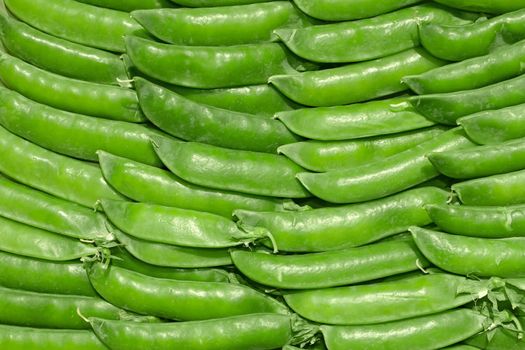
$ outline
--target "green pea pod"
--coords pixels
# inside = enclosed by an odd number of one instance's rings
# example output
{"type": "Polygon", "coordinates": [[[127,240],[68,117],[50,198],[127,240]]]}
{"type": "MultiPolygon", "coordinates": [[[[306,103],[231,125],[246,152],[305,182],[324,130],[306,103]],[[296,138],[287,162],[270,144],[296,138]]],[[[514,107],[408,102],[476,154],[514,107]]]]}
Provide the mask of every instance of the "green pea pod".
{"type": "Polygon", "coordinates": [[[273,313],[285,315],[289,313],[287,307],[270,297],[245,286],[238,284],[215,282],[184,281],[155,278],[113,266],[105,267],[98,262],[88,267],[88,275],[93,286],[102,297],[113,304],[138,313],[158,316],[164,318],[185,321],[219,318],[237,315],[257,313],[273,313]]]}
{"type": "Polygon", "coordinates": [[[387,56],[415,47],[419,45],[418,30],[418,23],[425,22],[460,25],[472,22],[460,18],[454,13],[438,5],[430,4],[410,7],[367,19],[306,27],[282,28],[273,31],[293,53],[301,57],[315,62],[332,63],[357,62],[369,60],[387,56]]]}
{"type": "Polygon", "coordinates": [[[265,2],[272,1],[274,0],[171,0],[175,3],[182,6],[191,7],[215,7],[224,6],[241,5],[265,2]]]}
{"type": "Polygon", "coordinates": [[[320,328],[329,350],[345,350],[349,349],[356,350],[389,350],[408,349],[429,350],[436,349],[457,343],[484,330],[488,325],[488,318],[475,311],[467,309],[458,309],[442,313],[405,320],[373,325],[355,326],[321,326],[320,328]]]}
{"type": "Polygon", "coordinates": [[[306,108],[276,113],[274,117],[281,121],[293,132],[307,138],[329,141],[344,140],[389,134],[422,128],[430,126],[435,123],[416,112],[406,97],[387,99],[341,106],[310,108],[306,108]]]}
{"type": "Polygon", "coordinates": [[[518,10],[525,7],[525,1],[521,0],[497,0],[499,1],[488,0],[436,0],[436,2],[452,7],[470,11],[479,12],[492,13],[496,14],[505,13],[513,11],[518,10]]]}
{"type": "Polygon", "coordinates": [[[412,90],[418,94],[427,94],[442,93],[476,89],[518,76],[525,73],[525,39],[514,44],[502,47],[495,50],[487,55],[468,59],[463,61],[451,64],[417,75],[404,77],[403,80],[412,90]]]}
{"type": "MultiPolygon", "coordinates": [[[[522,350],[525,346],[525,340],[517,334],[511,330],[500,327],[498,327],[494,332],[482,333],[470,338],[464,342],[470,345],[477,347],[474,350],[480,349],[491,350],[522,350]]],[[[522,324],[524,324],[525,318],[518,318],[522,324]]]]}
{"type": "Polygon", "coordinates": [[[77,262],[58,262],[31,258],[12,254],[0,251],[0,269],[2,272],[0,275],[0,285],[9,288],[31,291],[42,293],[94,296],[98,296],[97,295],[90,283],[86,273],[81,263],[77,262]]]}
{"type": "Polygon", "coordinates": [[[97,7],[70,0],[56,0],[51,4],[44,0],[6,0],[5,4],[8,10],[23,21],[36,28],[55,36],[84,45],[116,52],[125,52],[123,36],[130,34],[145,36],[146,34],[140,25],[123,12],[97,7]]]}
{"type": "Polygon", "coordinates": [[[498,47],[514,43],[525,38],[525,9],[521,9],[516,11],[507,13],[487,20],[478,21],[470,25],[456,26],[452,26],[430,23],[421,23],[419,26],[419,34],[421,43],[424,48],[434,56],[445,60],[454,61],[461,61],[470,58],[485,55],[489,53],[498,47]]]}
{"type": "Polygon", "coordinates": [[[458,196],[462,203],[467,205],[490,206],[501,206],[519,204],[525,204],[525,188],[523,184],[525,180],[525,170],[522,170],[504,174],[494,175],[483,178],[475,179],[457,183],[452,186],[452,191],[458,196]]]}
{"type": "Polygon", "coordinates": [[[439,173],[426,157],[427,153],[467,148],[473,146],[472,142],[466,137],[461,129],[456,128],[438,135],[432,140],[427,141],[405,151],[392,156],[382,161],[375,162],[350,169],[344,169],[320,173],[300,173],[296,176],[306,188],[316,196],[324,200],[335,203],[350,203],[361,202],[384,197],[414,186],[436,177],[439,173]]]}
{"type": "Polygon", "coordinates": [[[525,206],[517,206],[493,207],[489,206],[483,207],[474,206],[438,205],[433,204],[425,206],[425,208],[434,223],[445,232],[466,236],[492,238],[503,238],[510,237],[525,236],[525,206]]]}
{"type": "Polygon", "coordinates": [[[275,43],[228,46],[224,47],[216,46],[181,46],[159,43],[137,37],[127,36],[126,41],[127,53],[133,63],[141,72],[161,81],[182,86],[207,89],[239,86],[265,83],[270,76],[294,72],[293,68],[289,65],[286,52],[280,45],[275,43]]]}
{"type": "MultiPolygon", "coordinates": [[[[232,263],[227,249],[207,249],[177,246],[169,244],[164,244],[138,239],[118,231],[113,232],[120,243],[121,242],[129,253],[138,259],[146,263],[157,266],[169,267],[172,271],[174,267],[179,268],[192,268],[211,267],[229,265],[232,263]]],[[[152,277],[164,277],[154,275],[152,277]]],[[[116,266],[121,266],[117,262],[116,266]]],[[[143,271],[138,271],[134,269],[138,272],[143,273],[143,271]]]]}
{"type": "Polygon", "coordinates": [[[307,17],[303,15],[288,1],[273,1],[269,3],[250,4],[238,6],[211,7],[194,9],[188,8],[148,10],[135,11],[130,15],[149,32],[161,40],[170,43],[180,45],[211,46],[236,45],[273,41],[272,32],[276,28],[289,27],[302,27],[309,24],[307,17]]]}
{"type": "Polygon", "coordinates": [[[492,110],[525,103],[525,74],[515,78],[480,88],[471,90],[439,94],[416,96],[411,97],[410,101],[417,111],[434,122],[452,125],[456,125],[458,119],[464,116],[487,110],[492,110]]]}
{"type": "Polygon", "coordinates": [[[4,47],[10,54],[45,70],[69,77],[99,83],[115,85],[122,81],[128,79],[124,65],[117,55],[104,51],[74,43],[41,32],[23,23],[8,17],[0,13],[0,39],[4,47]]]}
{"type": "Polygon", "coordinates": [[[411,49],[393,55],[370,61],[357,63],[335,68],[326,69],[318,71],[271,76],[268,81],[289,98],[294,101],[309,106],[332,106],[360,102],[404,91],[408,88],[401,82],[402,78],[408,75],[419,74],[438,67],[444,65],[444,62],[433,57],[421,49],[411,49]],[[359,85],[359,89],[354,88],[359,85]]]}
{"type": "Polygon", "coordinates": [[[103,150],[134,159],[151,165],[160,166],[161,164],[149,141],[150,137],[166,135],[156,130],[133,123],[95,118],[59,110],[33,101],[13,91],[0,87],[0,124],[10,131],[35,143],[45,148],[77,158],[95,161],[97,160],[96,150],[103,150]]]}
{"type": "Polygon", "coordinates": [[[0,53],[0,79],[5,86],[37,102],[64,110],[103,118],[133,122],[142,122],[146,120],[140,110],[136,93],[131,90],[119,87],[93,83],[64,77],[40,69],[4,53],[0,53]]]}
{"type": "Polygon", "coordinates": [[[441,269],[460,275],[473,275],[481,277],[490,277],[495,276],[504,278],[525,277],[525,262],[523,258],[523,252],[525,248],[525,237],[513,238],[493,239],[468,237],[448,234],[416,227],[411,227],[411,231],[417,246],[426,258],[441,269]]]}
{"type": "Polygon", "coordinates": [[[183,179],[198,185],[224,190],[274,197],[293,198],[304,198],[310,196],[309,192],[299,183],[295,176],[304,169],[285,157],[279,155],[227,149],[199,143],[187,142],[178,142],[166,139],[156,139],[154,143],[155,150],[169,170],[183,179]]]}
{"type": "Polygon", "coordinates": [[[360,247],[312,254],[290,255],[280,255],[237,250],[231,252],[232,259],[236,267],[245,275],[252,280],[268,286],[285,289],[310,289],[331,287],[359,283],[416,270],[420,267],[428,267],[429,263],[419,252],[410,238],[405,240],[380,242],[360,247]]]}
{"type": "Polygon", "coordinates": [[[201,142],[227,148],[273,153],[275,153],[278,146],[296,141],[300,138],[293,134],[279,121],[270,119],[266,117],[235,112],[204,105],[191,101],[176,93],[141,78],[135,78],[135,84],[141,107],[148,119],[159,128],[176,137],[189,141],[201,142]]]}
{"type": "Polygon", "coordinates": [[[65,350],[107,350],[107,348],[95,335],[92,331],[80,330],[44,329],[32,328],[4,325],[0,325],[0,346],[2,349],[17,350],[35,350],[42,349],[65,350]]]}
{"type": "Polygon", "coordinates": [[[312,140],[284,145],[278,148],[278,153],[283,154],[299,165],[311,171],[323,172],[350,168],[366,164],[366,163],[383,160],[389,157],[416,146],[435,137],[445,131],[442,128],[436,127],[390,135],[357,140],[328,142],[326,141],[316,141],[312,140]]]}
{"type": "Polygon", "coordinates": [[[175,5],[171,2],[167,0],[128,0],[124,1],[118,0],[76,0],[84,3],[89,4],[101,7],[113,9],[121,11],[130,12],[135,10],[150,9],[156,9],[174,7],[175,5]]]}
{"type": "Polygon", "coordinates": [[[479,112],[459,119],[457,123],[462,126],[469,137],[478,144],[491,144],[500,143],[508,140],[525,137],[525,130],[523,126],[525,122],[525,103],[496,110],[491,110],[479,112]]]}
{"type": "Polygon", "coordinates": [[[441,348],[444,350],[481,350],[478,348],[473,346],[467,345],[456,345],[454,346],[447,347],[445,348],[441,348]]]}
{"type": "Polygon", "coordinates": [[[17,183],[0,176],[0,216],[38,228],[70,237],[91,240],[101,239],[104,240],[111,240],[112,236],[105,219],[102,214],[96,213],[92,210],[71,202],[64,200],[17,183]]]}
{"type": "Polygon", "coordinates": [[[432,187],[425,187],[407,191],[385,198],[360,204],[293,212],[254,212],[242,210],[238,210],[233,213],[239,220],[238,225],[248,231],[252,229],[256,232],[261,227],[271,232],[279,250],[298,252],[312,252],[341,249],[363,245],[405,231],[412,225],[426,225],[432,222],[422,206],[430,203],[443,204],[447,202],[448,192],[432,187]]]}

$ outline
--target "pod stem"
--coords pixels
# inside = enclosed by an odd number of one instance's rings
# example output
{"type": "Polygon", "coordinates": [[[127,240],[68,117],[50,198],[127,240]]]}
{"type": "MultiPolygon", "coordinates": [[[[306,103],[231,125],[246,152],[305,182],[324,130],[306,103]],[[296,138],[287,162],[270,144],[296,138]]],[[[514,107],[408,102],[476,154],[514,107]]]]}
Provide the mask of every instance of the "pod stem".
{"type": "Polygon", "coordinates": [[[310,345],[316,343],[319,339],[318,332],[319,334],[319,326],[308,322],[297,315],[294,314],[291,316],[292,338],[289,343],[291,345],[298,345],[302,348],[306,345],[310,345]]]}
{"type": "Polygon", "coordinates": [[[263,239],[269,239],[273,248],[273,253],[277,253],[278,251],[277,243],[275,239],[269,230],[265,228],[261,227],[248,225],[242,222],[243,221],[238,221],[237,224],[238,228],[243,231],[243,234],[238,237],[234,237],[241,242],[246,246],[248,246],[258,240],[263,239]]]}

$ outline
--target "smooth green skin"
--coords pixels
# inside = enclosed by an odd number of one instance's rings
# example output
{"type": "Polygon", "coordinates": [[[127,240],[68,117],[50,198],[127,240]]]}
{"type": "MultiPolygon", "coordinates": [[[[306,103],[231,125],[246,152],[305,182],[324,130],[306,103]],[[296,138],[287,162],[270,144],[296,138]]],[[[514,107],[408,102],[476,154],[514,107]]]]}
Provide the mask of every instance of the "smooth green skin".
{"type": "Polygon", "coordinates": [[[295,177],[299,173],[304,170],[286,157],[272,154],[227,149],[199,143],[187,142],[178,142],[165,139],[155,140],[155,150],[165,165],[176,175],[187,181],[199,185],[222,190],[235,191],[243,193],[274,197],[293,198],[303,198],[310,197],[310,193],[303,187],[295,177]]]}
{"type": "Polygon", "coordinates": [[[37,102],[68,111],[103,118],[133,122],[142,122],[146,119],[141,113],[136,93],[132,90],[119,87],[93,83],[69,78],[45,71],[29,64],[19,59],[0,52],[0,80],[7,87],[37,102]]]}
{"type": "Polygon", "coordinates": [[[147,10],[135,11],[130,15],[149,32],[162,41],[178,45],[201,46],[222,46],[247,44],[273,41],[272,31],[277,28],[288,27],[302,27],[309,24],[307,17],[303,15],[288,1],[274,1],[267,3],[251,4],[240,6],[232,6],[201,8],[194,9],[188,8],[147,10]]]}
{"type": "Polygon", "coordinates": [[[330,106],[347,104],[365,101],[384,96],[404,91],[408,88],[401,80],[404,76],[418,74],[443,66],[444,62],[431,56],[421,49],[410,49],[400,53],[370,61],[357,63],[335,68],[331,68],[317,71],[298,73],[287,75],[273,75],[267,81],[272,84],[286,96],[296,102],[309,106],[330,106]]]}
{"type": "Polygon", "coordinates": [[[373,2],[366,0],[294,0],[295,5],[301,10],[312,17],[328,21],[346,21],[359,19],[373,17],[399,9],[403,7],[419,3],[422,0],[385,0],[373,2]]]}
{"type": "Polygon", "coordinates": [[[23,60],[48,71],[72,78],[99,83],[116,85],[121,81],[128,79],[123,62],[115,55],[105,51],[70,42],[39,31],[21,22],[0,14],[0,22],[1,40],[5,49],[11,54],[23,60]]]}
{"type": "Polygon", "coordinates": [[[106,180],[111,186],[124,195],[136,201],[199,211],[203,211],[231,218],[234,210],[241,209],[260,211],[281,211],[288,207],[289,202],[271,198],[260,197],[225,191],[221,191],[194,185],[181,179],[168,171],[140,163],[105,152],[99,150],[98,154],[100,167],[106,180]]]}
{"type": "Polygon", "coordinates": [[[219,282],[180,281],[176,280],[155,278],[113,266],[106,268],[98,263],[88,267],[88,275],[93,286],[102,297],[117,306],[143,314],[158,316],[164,318],[185,321],[219,318],[237,315],[256,313],[265,313],[288,314],[288,308],[268,296],[243,285],[219,282]]]}
{"type": "Polygon", "coordinates": [[[425,94],[443,93],[475,89],[503,81],[525,73],[525,39],[512,45],[501,47],[487,55],[468,59],[432,70],[419,75],[404,77],[403,82],[407,84],[413,91],[420,95],[425,94]]]}
{"type": "Polygon", "coordinates": [[[96,213],[92,210],[79,205],[39,191],[15,182],[11,181],[4,177],[0,176],[0,215],[6,218],[20,222],[34,227],[53,232],[66,236],[83,239],[102,239],[111,240],[112,236],[107,224],[107,222],[102,214],[96,213]]]}
{"type": "Polygon", "coordinates": [[[456,122],[462,126],[468,136],[474,141],[479,144],[497,144],[508,140],[525,137],[525,130],[522,125],[525,125],[525,103],[496,110],[492,110],[484,111],[461,118],[456,122]]]}
{"type": "Polygon", "coordinates": [[[467,237],[429,230],[412,226],[411,231],[417,246],[426,258],[441,269],[460,275],[474,275],[480,277],[490,277],[495,276],[504,278],[525,277],[525,262],[523,258],[523,252],[525,248],[525,237],[514,238],[494,239],[467,237]]]}
{"type": "Polygon", "coordinates": [[[279,44],[273,43],[229,46],[225,47],[215,46],[182,46],[159,43],[137,37],[127,36],[125,40],[128,55],[133,63],[141,72],[161,81],[182,86],[205,89],[231,87],[266,83],[267,79],[273,75],[290,73],[294,72],[287,60],[287,53],[279,44]]]}
{"type": "Polygon", "coordinates": [[[178,138],[189,141],[201,142],[221,147],[261,152],[275,153],[278,146],[298,141],[298,137],[288,130],[280,121],[271,119],[264,116],[254,115],[231,111],[201,104],[190,100],[166,88],[153,84],[142,78],[135,78],[135,84],[141,107],[147,117],[151,122],[162,130],[178,138]]]}
{"type": "Polygon", "coordinates": [[[92,331],[73,330],[41,329],[3,325],[0,325],[0,346],[2,349],[17,350],[38,350],[42,349],[57,350],[109,350],[95,335],[92,331]]]}
{"type": "Polygon", "coordinates": [[[503,238],[510,237],[525,236],[525,206],[480,207],[476,206],[436,205],[427,205],[425,208],[432,220],[439,228],[445,232],[466,236],[492,238],[503,238]]]}
{"type": "Polygon", "coordinates": [[[363,165],[371,162],[384,160],[389,157],[413,147],[421,143],[432,139],[442,133],[444,129],[437,127],[433,127],[425,129],[384,136],[348,141],[316,141],[312,140],[285,145],[278,148],[278,153],[283,154],[299,165],[311,171],[322,172],[350,168],[363,165]]]}
{"type": "Polygon", "coordinates": [[[486,296],[489,290],[487,281],[469,280],[464,277],[447,274],[435,274],[433,275],[426,275],[370,284],[298,292],[287,294],[284,297],[288,306],[297,313],[306,319],[325,324],[346,325],[361,325],[382,323],[433,314],[455,308],[486,296]]]}
{"type": "Polygon", "coordinates": [[[73,262],[57,262],[31,258],[0,251],[0,267],[2,272],[0,275],[0,285],[5,287],[42,293],[61,294],[93,296],[97,295],[90,283],[86,273],[81,263],[73,262]]]}
{"type": "Polygon", "coordinates": [[[417,129],[433,125],[435,123],[415,112],[407,97],[397,97],[390,99],[373,101],[342,106],[311,108],[306,108],[276,113],[274,117],[281,121],[293,132],[304,137],[319,140],[330,141],[345,140],[382,135],[417,129]]]}
{"type": "Polygon", "coordinates": [[[238,210],[233,213],[239,220],[239,225],[247,230],[256,227],[262,227],[271,232],[279,250],[297,252],[314,252],[340,249],[359,246],[405,231],[412,225],[426,225],[432,222],[422,206],[429,203],[442,204],[446,203],[448,196],[446,191],[432,187],[425,187],[407,191],[385,198],[364,203],[345,206],[333,207],[294,212],[253,212],[242,210],[238,210]]]}
{"type": "Polygon", "coordinates": [[[119,199],[123,198],[106,183],[98,166],[57,154],[27,141],[15,135],[0,126],[0,153],[2,157],[0,164],[0,172],[4,173],[17,181],[55,196],[88,207],[93,207],[100,198],[119,199]]]}
{"type": "Polygon", "coordinates": [[[77,240],[14,221],[0,217],[0,250],[11,253],[36,258],[55,261],[64,261],[76,259],[86,256],[97,254],[97,248],[89,244],[83,243],[77,240]]]}
{"type": "Polygon", "coordinates": [[[297,178],[314,195],[326,201],[334,203],[356,203],[384,197],[414,186],[436,177],[439,173],[425,156],[430,153],[471,147],[475,145],[466,137],[461,129],[457,128],[445,132],[428,141],[422,143],[412,148],[392,156],[384,160],[371,163],[349,169],[336,170],[323,173],[298,173],[297,178]]]}
{"type": "Polygon", "coordinates": [[[232,259],[237,269],[252,280],[262,284],[278,288],[289,289],[310,289],[332,287],[369,281],[418,269],[418,262],[421,267],[426,267],[430,264],[418,251],[411,239],[398,241],[381,242],[361,247],[320,253],[295,255],[279,255],[237,250],[231,252],[232,259]]]}
{"type": "Polygon", "coordinates": [[[323,336],[329,350],[373,350],[377,349],[386,350],[413,349],[424,350],[433,350],[457,343],[483,330],[488,318],[475,311],[467,309],[457,309],[437,314],[411,319],[380,324],[359,326],[320,326],[323,336]]]}
{"type": "Polygon", "coordinates": [[[315,62],[332,63],[356,62],[369,60],[387,56],[415,47],[419,45],[418,30],[418,23],[425,22],[460,25],[472,22],[460,18],[454,13],[438,5],[430,4],[405,8],[394,12],[367,19],[306,27],[283,28],[273,31],[287,47],[298,56],[315,62]]]}
{"type": "Polygon", "coordinates": [[[272,1],[274,0],[171,0],[176,4],[186,7],[216,7],[223,6],[242,5],[272,1]]]}
{"type": "Polygon", "coordinates": [[[436,2],[452,7],[464,10],[479,12],[498,14],[502,14],[513,11],[518,10],[525,7],[525,1],[521,0],[454,0],[435,0],[436,2]]]}
{"type": "Polygon", "coordinates": [[[454,346],[443,348],[443,350],[479,350],[479,348],[473,346],[467,345],[458,345],[454,346]]]}
{"type": "Polygon", "coordinates": [[[517,11],[508,13],[486,20],[478,21],[472,24],[460,26],[451,26],[429,23],[421,23],[419,26],[419,35],[422,46],[431,54],[444,60],[455,61],[461,61],[469,58],[486,55],[500,46],[509,45],[525,38],[525,8],[517,11]]]}
{"type": "Polygon", "coordinates": [[[437,169],[440,173],[452,178],[461,179],[476,178],[515,171],[525,169],[525,138],[513,140],[500,144],[480,146],[460,151],[451,151],[435,153],[430,153],[427,157],[437,169]]]}
{"type": "MultiPolygon", "coordinates": [[[[152,242],[134,238],[119,231],[115,231],[114,233],[119,242],[123,244],[126,250],[137,259],[149,264],[162,267],[169,267],[171,271],[174,268],[192,268],[211,267],[229,265],[232,263],[227,249],[207,249],[184,247],[166,244],[152,242]]],[[[163,276],[148,274],[154,277],[163,277],[163,276]]],[[[132,269],[138,272],[143,273],[143,271],[132,269]]],[[[117,263],[116,266],[122,266],[117,263]]]]}
{"type": "Polygon", "coordinates": [[[518,171],[504,174],[495,175],[483,178],[475,179],[457,183],[452,186],[452,190],[459,198],[462,203],[467,205],[486,206],[502,206],[518,204],[525,204],[525,188],[523,184],[525,180],[525,170],[518,171]]]}
{"type": "Polygon", "coordinates": [[[473,90],[461,91],[447,93],[416,96],[411,97],[410,101],[416,110],[424,116],[437,123],[452,125],[456,125],[458,119],[464,116],[487,110],[494,110],[525,103],[525,74],[521,76],[473,90]]]}
{"type": "Polygon", "coordinates": [[[140,25],[124,12],[97,7],[72,0],[55,0],[51,3],[45,0],[5,0],[5,4],[8,10],[23,21],[36,28],[52,35],[77,43],[97,48],[118,52],[126,52],[123,37],[131,34],[145,36],[146,34],[140,25]]]}
{"type": "Polygon", "coordinates": [[[159,243],[163,243],[196,248],[224,248],[242,244],[244,239],[249,239],[248,235],[239,229],[232,221],[221,216],[209,213],[144,203],[136,203],[125,201],[115,201],[102,199],[100,203],[109,220],[118,228],[131,236],[141,239],[159,243]]]}
{"type": "Polygon", "coordinates": [[[157,9],[170,7],[174,7],[173,3],[167,0],[124,0],[126,1],[118,0],[76,0],[84,3],[93,5],[101,7],[113,9],[121,11],[130,12],[135,10],[150,9],[157,9]]]}
{"type": "Polygon", "coordinates": [[[147,349],[166,350],[170,349],[203,350],[219,349],[224,350],[269,350],[281,347],[289,342],[292,337],[292,330],[290,317],[282,315],[264,314],[255,314],[224,318],[215,320],[152,324],[147,325],[138,323],[106,320],[91,318],[90,322],[95,333],[111,350],[142,350],[147,349]]]}
{"type": "Polygon", "coordinates": [[[15,92],[2,87],[0,91],[0,124],[12,132],[50,150],[77,158],[93,161],[97,160],[96,150],[103,150],[151,165],[160,166],[161,164],[150,143],[150,138],[154,136],[165,136],[160,131],[141,125],[121,121],[101,119],[59,110],[33,101],[15,92]]]}

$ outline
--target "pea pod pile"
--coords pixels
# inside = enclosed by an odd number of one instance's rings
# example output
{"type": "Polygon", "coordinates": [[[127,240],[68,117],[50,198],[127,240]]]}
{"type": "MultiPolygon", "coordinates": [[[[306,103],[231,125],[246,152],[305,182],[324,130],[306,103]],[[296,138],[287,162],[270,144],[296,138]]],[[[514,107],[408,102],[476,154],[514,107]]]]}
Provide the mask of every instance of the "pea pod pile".
{"type": "Polygon", "coordinates": [[[0,0],[0,301],[0,350],[291,350],[295,349],[370,350],[525,350],[525,0],[126,0],[0,0]]]}

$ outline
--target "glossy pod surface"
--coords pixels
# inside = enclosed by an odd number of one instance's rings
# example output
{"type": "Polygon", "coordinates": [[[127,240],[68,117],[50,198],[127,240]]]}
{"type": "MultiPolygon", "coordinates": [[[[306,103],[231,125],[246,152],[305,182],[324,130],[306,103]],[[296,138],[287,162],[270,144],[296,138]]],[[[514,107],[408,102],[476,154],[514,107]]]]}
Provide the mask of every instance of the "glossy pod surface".
{"type": "Polygon", "coordinates": [[[340,67],[308,72],[285,75],[275,75],[269,78],[268,82],[270,82],[286,96],[296,102],[309,106],[331,106],[365,101],[403,91],[408,87],[400,81],[404,76],[418,74],[442,66],[444,62],[433,57],[420,49],[411,49],[400,53],[370,61],[357,63],[340,67]],[[361,87],[356,90],[356,86],[361,87]]]}
{"type": "Polygon", "coordinates": [[[167,0],[128,0],[124,1],[118,0],[76,0],[84,3],[106,8],[109,8],[122,11],[129,12],[136,10],[147,9],[154,9],[172,7],[175,5],[173,3],[167,0]]]}
{"type": "Polygon", "coordinates": [[[174,0],[173,2],[177,4],[182,6],[193,7],[218,7],[223,6],[242,5],[256,3],[267,2],[273,0],[174,0]]]}
{"type": "Polygon", "coordinates": [[[525,8],[525,1],[521,0],[458,0],[435,0],[439,3],[445,4],[445,5],[465,10],[478,12],[493,13],[497,14],[509,12],[525,8]]]}

